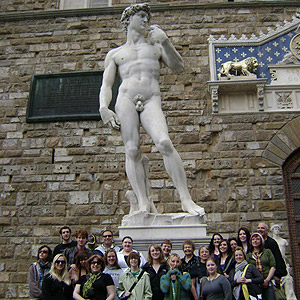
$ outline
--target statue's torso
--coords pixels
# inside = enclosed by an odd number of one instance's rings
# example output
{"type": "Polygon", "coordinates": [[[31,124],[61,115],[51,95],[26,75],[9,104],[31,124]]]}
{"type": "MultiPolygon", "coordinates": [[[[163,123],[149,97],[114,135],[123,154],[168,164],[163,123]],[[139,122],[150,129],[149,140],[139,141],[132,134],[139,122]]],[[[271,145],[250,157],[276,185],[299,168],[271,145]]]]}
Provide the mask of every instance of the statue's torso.
{"type": "Polygon", "coordinates": [[[143,95],[147,99],[151,98],[155,94],[159,93],[159,82],[161,49],[156,45],[150,45],[146,43],[135,45],[125,45],[119,48],[113,57],[118,67],[118,71],[122,81],[119,91],[119,96],[125,96],[132,99],[139,94],[143,95]]]}

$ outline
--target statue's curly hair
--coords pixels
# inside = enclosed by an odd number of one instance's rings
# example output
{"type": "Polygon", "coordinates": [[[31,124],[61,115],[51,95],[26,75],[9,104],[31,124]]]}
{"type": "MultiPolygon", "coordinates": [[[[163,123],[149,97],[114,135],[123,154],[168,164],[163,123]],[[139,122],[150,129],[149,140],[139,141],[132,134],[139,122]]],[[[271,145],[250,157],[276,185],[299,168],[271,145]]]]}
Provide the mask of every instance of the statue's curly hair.
{"type": "Polygon", "coordinates": [[[125,30],[127,31],[127,28],[129,24],[129,17],[133,15],[140,11],[143,11],[147,13],[148,17],[148,22],[150,21],[151,13],[150,14],[151,9],[149,5],[150,4],[144,3],[142,4],[133,4],[125,9],[123,12],[120,20],[125,30]]]}

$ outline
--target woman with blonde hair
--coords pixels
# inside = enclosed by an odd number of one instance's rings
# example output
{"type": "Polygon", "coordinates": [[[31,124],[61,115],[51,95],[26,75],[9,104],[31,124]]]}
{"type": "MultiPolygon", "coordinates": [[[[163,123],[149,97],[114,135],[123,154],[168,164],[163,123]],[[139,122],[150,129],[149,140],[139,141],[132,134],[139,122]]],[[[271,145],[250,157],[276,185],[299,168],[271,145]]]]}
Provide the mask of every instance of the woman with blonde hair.
{"type": "Polygon", "coordinates": [[[49,272],[43,280],[42,289],[43,300],[69,300],[73,299],[72,297],[73,289],[71,284],[71,280],[68,274],[67,265],[67,261],[65,256],[61,254],[57,254],[54,258],[51,268],[49,272]]]}
{"type": "Polygon", "coordinates": [[[242,246],[238,246],[234,253],[234,257],[236,264],[234,269],[230,271],[229,278],[233,291],[234,300],[243,300],[248,299],[253,297],[257,299],[259,294],[261,294],[261,290],[259,286],[264,281],[262,276],[258,270],[254,265],[250,265],[246,260],[246,255],[242,246]]]}
{"type": "Polygon", "coordinates": [[[190,274],[187,272],[183,274],[180,270],[181,260],[178,254],[172,253],[168,260],[168,264],[170,268],[166,274],[161,277],[160,283],[160,287],[162,291],[165,295],[164,300],[190,300],[189,292],[192,286],[192,282],[190,274]]]}

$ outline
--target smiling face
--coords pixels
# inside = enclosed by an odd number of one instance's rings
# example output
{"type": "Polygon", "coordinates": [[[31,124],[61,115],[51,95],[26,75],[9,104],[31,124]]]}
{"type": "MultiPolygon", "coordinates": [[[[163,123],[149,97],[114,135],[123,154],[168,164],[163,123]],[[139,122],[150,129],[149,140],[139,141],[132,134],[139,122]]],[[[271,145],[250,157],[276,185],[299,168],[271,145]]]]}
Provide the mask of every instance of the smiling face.
{"type": "Polygon", "coordinates": [[[260,236],[258,235],[253,235],[251,239],[251,245],[256,249],[260,249],[261,247],[262,241],[260,236]]]}
{"type": "Polygon", "coordinates": [[[234,256],[236,263],[238,263],[238,264],[244,261],[245,259],[244,255],[242,250],[236,250],[234,256]]]}
{"type": "Polygon", "coordinates": [[[222,253],[224,253],[228,251],[228,246],[226,241],[222,241],[219,246],[219,251],[222,253]]]}
{"type": "Polygon", "coordinates": [[[209,258],[209,250],[207,248],[203,247],[200,249],[200,253],[199,253],[201,261],[204,262],[209,258]]]}
{"type": "Polygon", "coordinates": [[[184,244],[183,249],[184,254],[188,257],[192,256],[194,251],[193,248],[193,246],[189,244],[184,244]]]}
{"type": "Polygon", "coordinates": [[[231,240],[230,242],[230,246],[233,253],[234,252],[237,246],[237,242],[235,240],[231,240]]]}
{"type": "Polygon", "coordinates": [[[63,229],[62,228],[61,233],[62,240],[66,242],[69,241],[69,240],[71,236],[70,230],[68,229],[63,229]]]}
{"type": "Polygon", "coordinates": [[[161,253],[160,249],[153,246],[151,246],[150,251],[150,256],[151,256],[153,260],[158,260],[160,257],[161,253]]]}
{"type": "Polygon", "coordinates": [[[87,238],[80,235],[76,237],[78,247],[83,247],[85,246],[87,242],[87,238]]]}
{"type": "Polygon", "coordinates": [[[109,231],[104,231],[102,235],[102,239],[103,243],[104,244],[106,248],[110,248],[113,242],[113,236],[111,232],[109,231]]]}
{"type": "Polygon", "coordinates": [[[239,238],[242,243],[247,241],[247,236],[245,231],[244,230],[240,230],[239,234],[239,238]]]}
{"type": "Polygon", "coordinates": [[[171,255],[170,259],[169,257],[168,263],[169,265],[172,270],[179,267],[181,263],[180,257],[176,255],[175,257],[175,255],[171,255]]]}
{"type": "Polygon", "coordinates": [[[57,260],[55,262],[55,269],[59,272],[57,273],[62,273],[65,267],[66,263],[66,262],[63,256],[59,256],[57,260]]]}
{"type": "Polygon", "coordinates": [[[124,251],[128,253],[132,251],[132,247],[133,243],[131,239],[129,238],[125,238],[122,243],[123,249],[126,250],[124,251]]]}
{"type": "Polygon", "coordinates": [[[216,274],[217,270],[217,266],[215,262],[213,260],[209,259],[208,259],[206,263],[206,265],[207,271],[209,275],[213,275],[216,274]]]}
{"type": "Polygon", "coordinates": [[[130,267],[133,268],[137,268],[139,265],[139,259],[136,257],[131,257],[129,260],[130,267]]]}
{"type": "Polygon", "coordinates": [[[213,239],[213,243],[216,249],[218,247],[221,241],[221,236],[217,235],[215,235],[213,239]]]}
{"type": "Polygon", "coordinates": [[[168,257],[170,255],[172,248],[173,247],[169,244],[162,244],[162,249],[164,256],[168,257]]]}
{"type": "Polygon", "coordinates": [[[113,267],[115,264],[117,259],[116,257],[116,253],[114,251],[110,251],[107,255],[107,262],[110,267],[113,267]]]}
{"type": "Polygon", "coordinates": [[[267,225],[263,223],[259,223],[257,227],[257,232],[261,234],[262,235],[264,239],[266,239],[268,234],[268,229],[267,225]]]}

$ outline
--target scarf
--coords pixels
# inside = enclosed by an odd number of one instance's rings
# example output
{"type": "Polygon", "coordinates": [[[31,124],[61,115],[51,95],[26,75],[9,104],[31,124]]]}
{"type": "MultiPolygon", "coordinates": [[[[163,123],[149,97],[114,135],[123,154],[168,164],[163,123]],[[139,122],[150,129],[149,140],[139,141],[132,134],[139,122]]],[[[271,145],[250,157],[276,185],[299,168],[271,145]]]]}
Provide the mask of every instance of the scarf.
{"type": "MultiPolygon", "coordinates": [[[[245,260],[239,264],[236,264],[235,269],[234,279],[235,281],[242,276],[244,268],[248,265],[247,261],[245,260]]],[[[240,284],[233,288],[233,294],[234,298],[238,300],[240,295],[241,289],[241,284],[240,284]]]]}
{"type": "Polygon", "coordinates": [[[94,282],[101,277],[102,273],[101,270],[99,273],[95,274],[91,273],[88,275],[88,279],[83,286],[83,298],[87,298],[88,297],[87,292],[91,289],[94,282]]]}
{"type": "Polygon", "coordinates": [[[261,253],[257,252],[253,252],[252,256],[256,261],[256,267],[262,275],[263,273],[263,271],[261,262],[260,258],[262,254],[262,251],[261,253]]]}
{"type": "Polygon", "coordinates": [[[172,279],[170,283],[169,298],[171,300],[179,300],[181,299],[180,290],[180,283],[178,279],[176,277],[176,279],[173,283],[172,279]]]}
{"type": "Polygon", "coordinates": [[[48,261],[44,263],[42,260],[40,260],[36,263],[36,267],[39,275],[39,283],[41,288],[42,286],[42,282],[44,277],[50,270],[51,266],[51,262],[48,261]]]}

